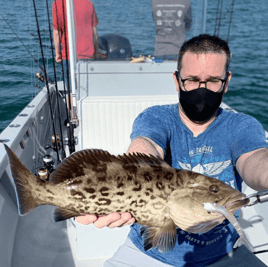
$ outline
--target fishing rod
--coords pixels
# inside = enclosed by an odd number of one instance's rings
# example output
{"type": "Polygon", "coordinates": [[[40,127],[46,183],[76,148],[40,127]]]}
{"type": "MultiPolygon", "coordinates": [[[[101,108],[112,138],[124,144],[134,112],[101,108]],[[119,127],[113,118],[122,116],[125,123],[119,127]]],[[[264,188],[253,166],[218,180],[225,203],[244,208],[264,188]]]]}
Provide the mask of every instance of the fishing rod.
{"type": "MultiPolygon", "coordinates": [[[[65,104],[66,111],[66,115],[67,119],[65,124],[66,124],[68,131],[67,130],[68,138],[68,145],[70,153],[70,154],[74,152],[75,150],[74,128],[72,124],[71,117],[71,104],[70,100],[71,100],[70,86],[69,71],[68,57],[67,50],[66,27],[65,19],[63,19],[63,26],[65,45],[66,66],[66,76],[65,75],[64,73],[63,60],[61,60],[61,65],[63,81],[66,105],[65,104]],[[66,88],[67,88],[69,97],[67,99],[67,95],[66,88]],[[66,84],[66,77],[67,75],[67,86],[65,86],[66,84]]],[[[55,12],[57,24],[57,28],[59,29],[59,18],[58,16],[59,14],[56,2],[54,2],[55,4],[55,12]]],[[[63,18],[65,18],[65,14],[64,1],[62,1],[62,14],[63,18]]],[[[62,59],[62,52],[60,49],[60,55],[62,59]]],[[[61,42],[60,38],[60,34],[59,37],[59,42],[61,42]]]]}
{"type": "Polygon", "coordinates": [[[218,0],[217,15],[215,23],[214,34],[215,36],[219,36],[221,23],[222,15],[223,4],[223,0],[218,0]]]}
{"type": "Polygon", "coordinates": [[[48,99],[50,111],[52,123],[53,131],[55,139],[55,145],[57,156],[58,162],[60,162],[59,153],[59,149],[58,145],[56,132],[55,123],[53,115],[51,99],[48,82],[48,78],[46,70],[45,60],[43,51],[42,42],[39,25],[38,19],[36,6],[35,4],[35,0],[33,0],[33,4],[35,13],[36,22],[37,26],[37,30],[39,38],[39,42],[41,51],[42,59],[44,67],[44,72],[46,83],[48,99]]]}
{"type": "MultiPolygon", "coordinates": [[[[18,35],[17,34],[13,29],[8,22],[1,13],[0,11],[0,14],[1,16],[8,26],[12,31],[17,38],[21,43],[26,50],[29,54],[33,60],[38,66],[43,73],[45,73],[44,68],[39,64],[38,59],[37,61],[29,50],[25,45],[18,35]]],[[[53,81],[48,75],[47,77],[49,81],[49,83],[53,83],[53,81]]]]}
{"type": "MultiPolygon", "coordinates": [[[[68,86],[68,91],[70,97],[71,94],[70,89],[70,84],[69,69],[68,58],[67,41],[67,34],[66,23],[65,19],[63,19],[63,26],[65,42],[65,52],[66,64],[67,62],[66,66],[66,70],[68,86]]],[[[66,1],[62,1],[62,8],[63,14],[63,18],[65,18],[66,17],[64,3],[66,1]]],[[[69,107],[71,108],[71,99],[69,96],[69,107]]]]}
{"type": "Polygon", "coordinates": [[[48,0],[46,0],[47,14],[48,20],[49,34],[51,50],[53,63],[54,75],[55,82],[55,86],[57,94],[56,95],[57,102],[57,106],[59,117],[59,122],[61,138],[62,150],[62,158],[65,158],[66,156],[66,155],[63,142],[63,135],[61,119],[61,112],[59,106],[59,93],[57,81],[57,76],[56,71],[55,60],[53,46],[52,35],[51,31],[50,18],[49,13],[48,0]]]}
{"type": "Polygon", "coordinates": [[[214,34],[215,36],[219,36],[221,24],[221,22],[230,12],[230,17],[229,22],[227,36],[226,41],[228,44],[230,36],[231,23],[232,25],[233,12],[235,0],[232,0],[232,2],[230,5],[230,6],[224,15],[222,14],[223,10],[223,0],[218,0],[217,14],[216,17],[215,23],[214,34]]]}
{"type": "Polygon", "coordinates": [[[75,145],[74,147],[75,142],[74,137],[74,126],[72,123],[72,109],[73,111],[71,100],[71,93],[70,88],[71,86],[69,72],[68,56],[67,41],[67,27],[65,18],[66,16],[64,3],[67,5],[66,1],[62,1],[62,6],[63,18],[63,25],[65,44],[65,50],[66,66],[66,70],[67,80],[68,88],[67,86],[69,96],[68,98],[68,102],[71,113],[71,117],[68,123],[70,130],[71,133],[69,141],[69,145],[70,151],[74,152],[75,150],[75,145]]]}
{"type": "Polygon", "coordinates": [[[233,0],[231,7],[230,16],[229,26],[228,30],[227,39],[227,44],[229,42],[230,30],[232,22],[233,12],[234,4],[235,0],[233,0]]]}

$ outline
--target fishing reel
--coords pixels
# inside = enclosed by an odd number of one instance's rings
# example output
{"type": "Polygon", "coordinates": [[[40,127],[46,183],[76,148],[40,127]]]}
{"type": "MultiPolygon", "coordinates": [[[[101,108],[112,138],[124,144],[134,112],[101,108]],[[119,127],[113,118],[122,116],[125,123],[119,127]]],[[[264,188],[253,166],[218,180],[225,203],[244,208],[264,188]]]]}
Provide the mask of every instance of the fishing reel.
{"type": "Polygon", "coordinates": [[[36,72],[36,77],[42,82],[44,82],[44,77],[41,72],[36,72]]]}
{"type": "Polygon", "coordinates": [[[47,181],[49,180],[49,176],[54,170],[54,161],[52,156],[50,155],[45,155],[43,158],[44,167],[38,169],[38,176],[37,174],[38,179],[42,180],[43,181],[47,181]]]}
{"type": "Polygon", "coordinates": [[[61,148],[61,143],[60,145],[61,139],[60,137],[57,133],[55,138],[55,135],[52,135],[51,139],[53,146],[53,150],[56,151],[58,150],[58,152],[61,148]]]}
{"type": "Polygon", "coordinates": [[[48,170],[44,167],[43,167],[39,169],[38,168],[38,173],[37,178],[40,180],[44,181],[48,181],[49,179],[49,174],[48,170]]]}
{"type": "Polygon", "coordinates": [[[45,168],[49,171],[47,172],[52,173],[54,169],[54,163],[53,159],[51,155],[47,155],[43,157],[43,162],[45,166],[45,168]]]}
{"type": "MultiPolygon", "coordinates": [[[[54,135],[51,136],[51,139],[52,145],[48,144],[43,148],[48,151],[50,149],[54,150],[57,154],[57,163],[56,165],[60,163],[66,156],[65,151],[63,148],[64,144],[61,145],[62,140],[59,134],[56,134],[56,136],[54,135]]],[[[47,152],[47,154],[52,154],[48,152],[47,152]]],[[[55,156],[54,159],[56,158],[55,156]]]]}
{"type": "Polygon", "coordinates": [[[55,138],[55,135],[52,135],[51,138],[52,146],[48,145],[45,146],[46,151],[47,150],[51,148],[52,149],[55,151],[58,151],[62,149],[60,148],[62,148],[60,143],[61,141],[61,139],[59,135],[57,133],[55,138]]]}

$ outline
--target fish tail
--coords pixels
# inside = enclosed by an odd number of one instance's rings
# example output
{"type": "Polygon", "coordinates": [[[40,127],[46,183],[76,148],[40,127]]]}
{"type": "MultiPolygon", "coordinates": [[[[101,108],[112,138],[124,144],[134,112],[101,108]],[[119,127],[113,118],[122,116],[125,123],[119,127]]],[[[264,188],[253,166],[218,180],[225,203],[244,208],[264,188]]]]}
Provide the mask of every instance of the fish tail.
{"type": "Polygon", "coordinates": [[[10,164],[12,174],[15,185],[16,191],[16,195],[19,213],[21,216],[27,214],[37,206],[41,205],[40,204],[32,195],[31,190],[33,184],[37,182],[37,177],[28,170],[23,164],[20,160],[10,148],[4,144],[5,148],[7,152],[10,164]]]}

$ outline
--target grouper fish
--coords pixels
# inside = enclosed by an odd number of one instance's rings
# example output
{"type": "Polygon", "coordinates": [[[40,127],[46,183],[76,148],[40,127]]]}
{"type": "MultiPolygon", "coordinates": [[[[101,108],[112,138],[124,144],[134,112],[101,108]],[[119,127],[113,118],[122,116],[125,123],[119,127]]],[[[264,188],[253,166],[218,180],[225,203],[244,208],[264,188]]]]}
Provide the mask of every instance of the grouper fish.
{"type": "Polygon", "coordinates": [[[57,206],[54,216],[55,222],[84,214],[91,214],[102,215],[114,212],[130,212],[138,224],[142,225],[141,232],[144,248],[148,249],[153,247],[162,252],[167,252],[173,249],[177,239],[176,228],[193,233],[205,233],[224,221],[225,217],[220,214],[208,212],[204,207],[204,203],[215,203],[220,206],[224,206],[229,211],[233,212],[247,204],[249,200],[244,199],[245,195],[219,180],[187,170],[174,169],[160,158],[139,153],[116,156],[112,155],[105,151],[97,149],[82,150],[74,153],[60,163],[50,176],[49,181],[42,181],[29,171],[12,151],[5,145],[9,159],[16,190],[19,214],[24,216],[36,207],[42,205],[52,205],[57,206]]]}

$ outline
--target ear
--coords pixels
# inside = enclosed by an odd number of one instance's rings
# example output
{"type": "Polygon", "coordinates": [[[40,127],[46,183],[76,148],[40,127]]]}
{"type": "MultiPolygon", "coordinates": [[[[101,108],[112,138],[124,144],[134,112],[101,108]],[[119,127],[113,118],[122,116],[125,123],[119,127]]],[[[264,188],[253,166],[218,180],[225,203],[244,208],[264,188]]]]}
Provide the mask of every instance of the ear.
{"type": "Polygon", "coordinates": [[[178,91],[179,93],[179,84],[174,70],[173,74],[173,78],[175,83],[177,93],[178,91]]]}
{"type": "Polygon", "coordinates": [[[231,71],[229,71],[227,80],[226,83],[225,92],[226,94],[228,90],[228,86],[230,81],[232,77],[232,75],[231,71]]]}

